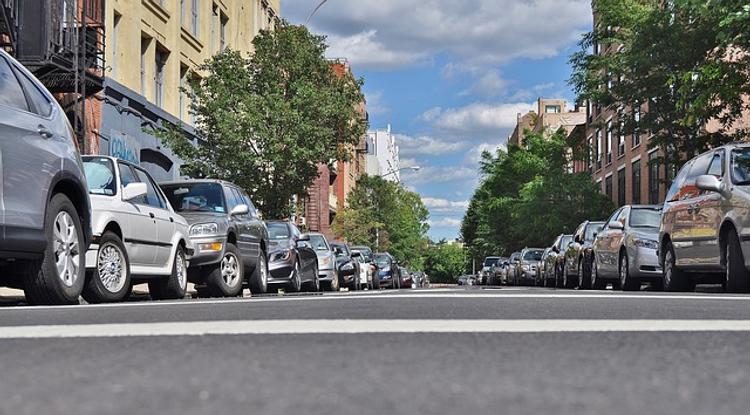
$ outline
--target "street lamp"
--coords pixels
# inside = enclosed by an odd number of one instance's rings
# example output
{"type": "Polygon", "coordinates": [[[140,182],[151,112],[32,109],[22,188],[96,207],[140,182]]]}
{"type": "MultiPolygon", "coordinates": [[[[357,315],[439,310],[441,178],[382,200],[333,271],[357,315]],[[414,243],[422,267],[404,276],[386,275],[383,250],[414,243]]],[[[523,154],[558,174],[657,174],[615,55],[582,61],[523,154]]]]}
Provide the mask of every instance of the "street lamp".
{"type": "Polygon", "coordinates": [[[405,167],[394,170],[391,171],[381,175],[379,177],[383,178],[388,176],[399,172],[403,170],[407,170],[418,171],[422,168],[419,166],[408,166],[410,167],[405,167]]]}

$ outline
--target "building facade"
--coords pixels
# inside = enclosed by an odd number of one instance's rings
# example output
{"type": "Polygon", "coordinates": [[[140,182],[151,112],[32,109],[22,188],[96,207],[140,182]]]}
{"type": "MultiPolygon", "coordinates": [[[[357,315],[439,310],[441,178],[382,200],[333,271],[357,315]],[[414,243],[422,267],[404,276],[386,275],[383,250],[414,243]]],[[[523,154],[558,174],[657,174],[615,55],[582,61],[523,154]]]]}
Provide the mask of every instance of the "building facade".
{"type": "Polygon", "coordinates": [[[141,164],[160,181],[179,176],[179,160],[150,131],[159,128],[166,122],[182,126],[186,134],[193,135],[193,120],[189,113],[190,96],[181,91],[186,86],[189,73],[210,57],[228,47],[246,54],[252,53],[252,40],[259,31],[273,26],[280,11],[280,0],[107,0],[105,21],[107,68],[102,98],[101,121],[98,131],[98,149],[92,152],[115,156],[141,164]]]}
{"type": "Polygon", "coordinates": [[[369,176],[380,176],[387,180],[400,182],[400,161],[399,148],[395,136],[392,132],[390,123],[385,130],[374,130],[367,133],[367,142],[366,171],[369,176]]]}
{"type": "Polygon", "coordinates": [[[577,126],[585,123],[586,114],[584,108],[577,107],[572,110],[568,110],[566,101],[562,99],[551,99],[539,98],[537,101],[537,111],[530,111],[525,114],[518,114],[516,126],[508,139],[508,145],[522,146],[524,141],[525,136],[529,133],[541,133],[549,135],[563,129],[568,136],[577,126]]]}

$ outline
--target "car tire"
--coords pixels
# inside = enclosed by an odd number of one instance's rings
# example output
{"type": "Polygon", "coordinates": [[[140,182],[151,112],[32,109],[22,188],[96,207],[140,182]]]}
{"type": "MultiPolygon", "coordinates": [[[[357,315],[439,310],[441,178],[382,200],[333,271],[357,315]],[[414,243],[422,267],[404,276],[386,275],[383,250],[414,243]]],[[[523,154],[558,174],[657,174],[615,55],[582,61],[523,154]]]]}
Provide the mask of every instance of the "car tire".
{"type": "Polygon", "coordinates": [[[745,264],[744,256],[741,249],[739,239],[733,230],[728,236],[727,245],[725,251],[726,255],[725,262],[726,260],[725,291],[732,293],[747,293],[750,289],[750,277],[745,264]]]}
{"type": "Polygon", "coordinates": [[[607,281],[599,277],[598,272],[598,266],[594,258],[591,263],[591,272],[590,270],[591,277],[590,282],[591,280],[591,287],[595,290],[605,290],[607,286],[607,281]]]}
{"type": "Polygon", "coordinates": [[[579,261],[578,266],[578,280],[577,284],[579,290],[585,290],[590,289],[590,274],[586,274],[586,259],[582,257],[579,261]]]}
{"type": "Polygon", "coordinates": [[[640,280],[630,277],[629,266],[629,260],[626,252],[620,253],[618,270],[619,272],[619,285],[622,291],[639,291],[641,284],[640,280]]]}
{"type": "Polygon", "coordinates": [[[675,292],[694,291],[695,287],[695,283],[687,273],[677,268],[676,263],[675,254],[672,245],[668,244],[665,249],[664,269],[663,273],[664,279],[664,287],[666,291],[675,292]]]}
{"type": "Polygon", "coordinates": [[[268,290],[268,260],[265,252],[261,251],[256,265],[249,279],[249,286],[252,294],[265,294],[268,290]]]}
{"type": "Polygon", "coordinates": [[[373,290],[380,290],[381,286],[380,287],[380,282],[379,273],[375,273],[377,274],[373,275],[373,290]]]}
{"type": "Polygon", "coordinates": [[[321,289],[321,284],[319,278],[319,269],[316,261],[313,271],[313,279],[305,285],[305,291],[310,292],[319,292],[321,289]]]}
{"type": "Polygon", "coordinates": [[[301,291],[302,287],[302,283],[301,279],[302,279],[299,261],[295,261],[294,266],[289,284],[287,284],[287,288],[288,292],[291,292],[295,293],[301,291]]]}
{"type": "Polygon", "coordinates": [[[575,281],[570,274],[567,265],[563,265],[563,287],[567,289],[574,289],[577,285],[578,282],[576,277],[575,281]]]}
{"type": "Polygon", "coordinates": [[[224,255],[218,265],[212,268],[205,277],[206,289],[201,290],[201,296],[216,297],[236,297],[241,293],[244,281],[245,268],[238,248],[233,244],[227,242],[224,255]]]}
{"type": "Polygon", "coordinates": [[[26,262],[27,267],[24,274],[24,290],[27,303],[33,305],[66,305],[77,304],[85,284],[85,256],[87,247],[80,218],[74,204],[63,194],[56,194],[51,199],[47,207],[45,215],[45,235],[47,243],[43,259],[26,262]],[[62,271],[58,269],[57,263],[60,258],[65,259],[65,265],[62,271]],[[73,270],[68,270],[69,265],[73,270]]]}
{"type": "Polygon", "coordinates": [[[174,257],[172,271],[169,277],[155,279],[148,281],[149,293],[153,300],[172,300],[181,299],[185,297],[187,290],[187,265],[184,248],[178,244],[174,257]]]}
{"type": "Polygon", "coordinates": [[[89,303],[107,303],[123,301],[131,290],[131,277],[129,259],[126,249],[120,237],[112,232],[106,231],[99,240],[99,248],[97,252],[97,262],[95,268],[87,274],[87,280],[81,296],[89,303]]]}

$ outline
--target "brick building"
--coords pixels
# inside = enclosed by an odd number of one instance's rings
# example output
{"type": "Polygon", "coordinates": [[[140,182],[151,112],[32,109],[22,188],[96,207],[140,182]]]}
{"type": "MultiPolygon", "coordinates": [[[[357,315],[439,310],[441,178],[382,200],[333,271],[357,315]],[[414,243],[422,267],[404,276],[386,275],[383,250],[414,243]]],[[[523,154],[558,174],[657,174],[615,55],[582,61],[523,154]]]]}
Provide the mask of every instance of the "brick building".
{"type": "Polygon", "coordinates": [[[537,101],[537,111],[530,111],[525,114],[518,114],[517,121],[517,125],[509,137],[508,144],[511,145],[521,146],[527,133],[538,133],[551,134],[563,129],[568,135],[579,125],[584,124],[586,115],[583,109],[577,107],[572,110],[568,111],[566,101],[562,99],[551,99],[539,98],[537,101]]]}

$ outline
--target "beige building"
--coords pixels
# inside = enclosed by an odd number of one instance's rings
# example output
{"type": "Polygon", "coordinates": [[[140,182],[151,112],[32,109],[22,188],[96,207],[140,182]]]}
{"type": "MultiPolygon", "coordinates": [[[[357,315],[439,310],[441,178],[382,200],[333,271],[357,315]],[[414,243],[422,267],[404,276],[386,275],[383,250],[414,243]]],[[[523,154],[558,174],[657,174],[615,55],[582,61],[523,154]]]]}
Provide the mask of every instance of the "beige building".
{"type": "Polygon", "coordinates": [[[166,121],[183,125],[187,134],[192,134],[192,120],[188,112],[190,97],[180,91],[187,85],[187,77],[191,70],[223,49],[230,48],[249,54],[253,51],[251,41],[261,30],[271,28],[280,12],[280,0],[107,0],[105,9],[106,57],[105,87],[101,115],[99,153],[113,155],[143,164],[158,179],[175,177],[178,173],[177,160],[157,139],[147,133],[147,127],[155,127],[166,121]]]}
{"type": "Polygon", "coordinates": [[[566,134],[570,134],[577,125],[584,124],[586,120],[586,114],[584,108],[575,108],[569,111],[565,100],[561,99],[551,99],[539,98],[537,101],[537,111],[530,111],[525,114],[518,114],[517,124],[514,130],[509,137],[508,144],[511,145],[521,146],[527,133],[537,133],[552,134],[561,129],[565,130],[566,134]]]}

